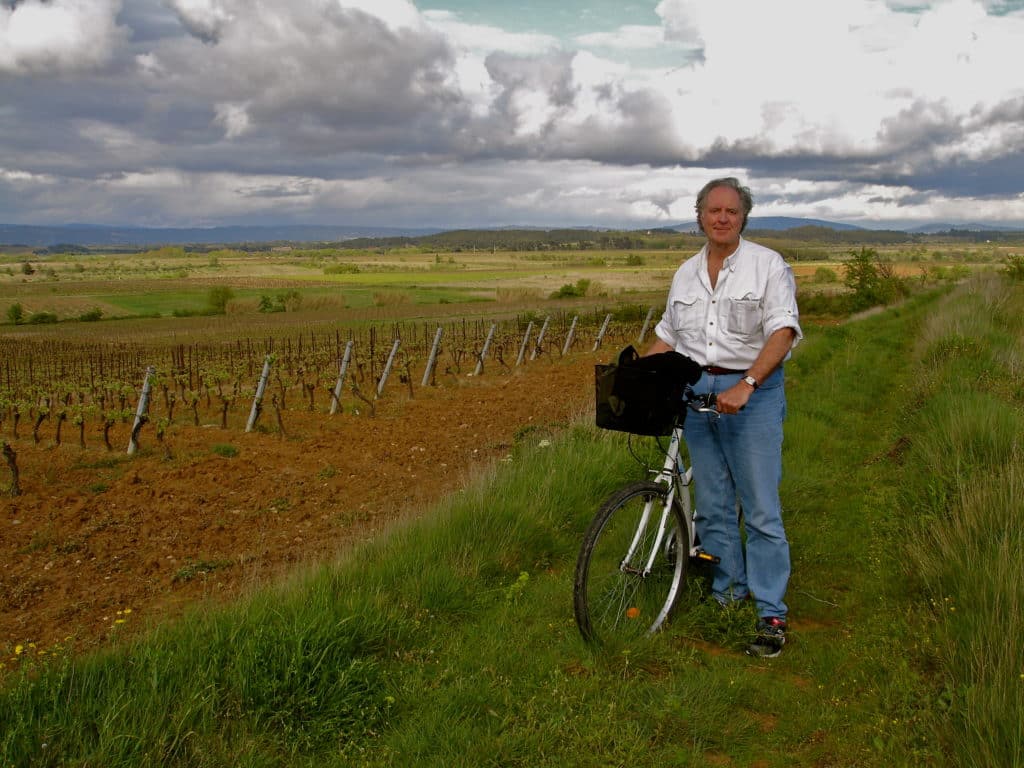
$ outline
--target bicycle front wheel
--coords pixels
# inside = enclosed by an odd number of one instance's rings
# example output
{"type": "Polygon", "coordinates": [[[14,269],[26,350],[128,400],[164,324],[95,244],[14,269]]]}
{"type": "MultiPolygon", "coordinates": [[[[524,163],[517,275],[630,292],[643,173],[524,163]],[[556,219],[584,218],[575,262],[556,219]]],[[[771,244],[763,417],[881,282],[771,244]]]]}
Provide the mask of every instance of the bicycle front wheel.
{"type": "Polygon", "coordinates": [[[587,530],[577,562],[574,584],[574,611],[579,630],[586,640],[600,643],[618,639],[626,642],[658,631],[670,616],[680,594],[685,579],[690,547],[688,530],[680,503],[674,497],[667,517],[665,535],[659,538],[658,534],[669,488],[652,482],[641,482],[622,489],[604,503],[587,530]]]}

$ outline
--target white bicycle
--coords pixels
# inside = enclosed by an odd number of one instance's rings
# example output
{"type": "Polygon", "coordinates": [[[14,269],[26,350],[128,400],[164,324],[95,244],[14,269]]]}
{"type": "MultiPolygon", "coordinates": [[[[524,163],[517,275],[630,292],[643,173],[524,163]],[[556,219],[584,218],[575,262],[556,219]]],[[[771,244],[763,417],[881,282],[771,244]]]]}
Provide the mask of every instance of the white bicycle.
{"type": "MultiPolygon", "coordinates": [[[[679,599],[691,560],[717,564],[719,558],[703,550],[697,541],[694,525],[695,514],[691,497],[692,467],[686,467],[680,454],[684,409],[674,423],[661,469],[650,470],[654,476],[651,480],[633,483],[617,491],[603,503],[586,532],[577,561],[574,583],[574,612],[580,632],[588,642],[603,643],[614,639],[629,641],[658,631],[670,617],[679,599]]],[[[687,386],[682,400],[694,412],[716,414],[713,395],[697,395],[687,386]]]]}

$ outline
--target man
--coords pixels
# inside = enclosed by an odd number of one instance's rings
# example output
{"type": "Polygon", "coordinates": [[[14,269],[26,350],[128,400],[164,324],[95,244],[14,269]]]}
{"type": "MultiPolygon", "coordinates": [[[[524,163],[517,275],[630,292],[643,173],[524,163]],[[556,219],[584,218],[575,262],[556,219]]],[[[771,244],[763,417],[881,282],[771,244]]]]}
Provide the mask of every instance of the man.
{"type": "Polygon", "coordinates": [[[746,652],[759,657],[778,657],[785,641],[787,610],[784,598],[790,572],[789,548],[782,521],[778,488],[781,478],[782,427],[786,408],[782,364],[801,337],[793,271],[777,252],[741,238],[753,202],[749,190],[732,177],[710,181],[698,194],[696,206],[699,227],[708,240],[703,248],[680,266],[673,279],[665,311],[656,328],[657,339],[646,354],[675,350],[700,363],[704,373],[693,389],[698,393],[715,392],[720,416],[688,414],[684,433],[694,472],[698,535],[704,550],[721,558],[713,571],[713,597],[723,606],[753,597],[759,614],[756,638],[746,652]],[[740,531],[741,514],[746,532],[745,550],[740,531]]]}

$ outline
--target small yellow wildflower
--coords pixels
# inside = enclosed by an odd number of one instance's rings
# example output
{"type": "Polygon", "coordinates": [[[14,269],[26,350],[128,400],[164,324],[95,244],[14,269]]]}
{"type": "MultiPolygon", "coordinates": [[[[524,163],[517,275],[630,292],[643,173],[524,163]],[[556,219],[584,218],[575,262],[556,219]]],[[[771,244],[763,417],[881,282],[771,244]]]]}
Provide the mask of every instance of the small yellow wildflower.
{"type": "Polygon", "coordinates": [[[15,656],[20,655],[22,654],[24,650],[24,646],[20,644],[19,644],[15,646],[15,656]]]}

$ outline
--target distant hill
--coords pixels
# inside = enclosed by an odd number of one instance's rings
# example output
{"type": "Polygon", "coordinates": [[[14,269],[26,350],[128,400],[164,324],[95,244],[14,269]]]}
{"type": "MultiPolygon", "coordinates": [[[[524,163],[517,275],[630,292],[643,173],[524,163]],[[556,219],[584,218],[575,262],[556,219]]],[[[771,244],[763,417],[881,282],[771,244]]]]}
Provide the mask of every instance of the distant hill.
{"type": "Polygon", "coordinates": [[[164,245],[287,242],[338,242],[356,238],[413,237],[436,233],[443,230],[339,225],[335,226],[232,226],[201,228],[155,228],[113,227],[78,224],[62,226],[0,225],[0,244],[21,245],[38,248],[70,243],[85,246],[155,246],[164,245]]]}
{"type": "Polygon", "coordinates": [[[1021,227],[1006,226],[975,223],[963,223],[959,224],[943,223],[933,223],[919,226],[905,231],[917,234],[933,234],[953,232],[1018,232],[1023,231],[1021,227]]]}
{"type": "Polygon", "coordinates": [[[858,226],[823,220],[792,217],[759,217],[753,216],[748,219],[747,229],[770,230],[784,230],[810,226],[822,227],[840,231],[866,230],[866,228],[858,226]]]}
{"type": "MultiPolygon", "coordinates": [[[[811,226],[842,231],[864,230],[864,227],[816,219],[793,217],[764,217],[750,216],[747,223],[747,230],[763,230],[780,231],[811,226]]],[[[696,222],[676,225],[673,229],[683,232],[696,231],[696,222]]]]}

